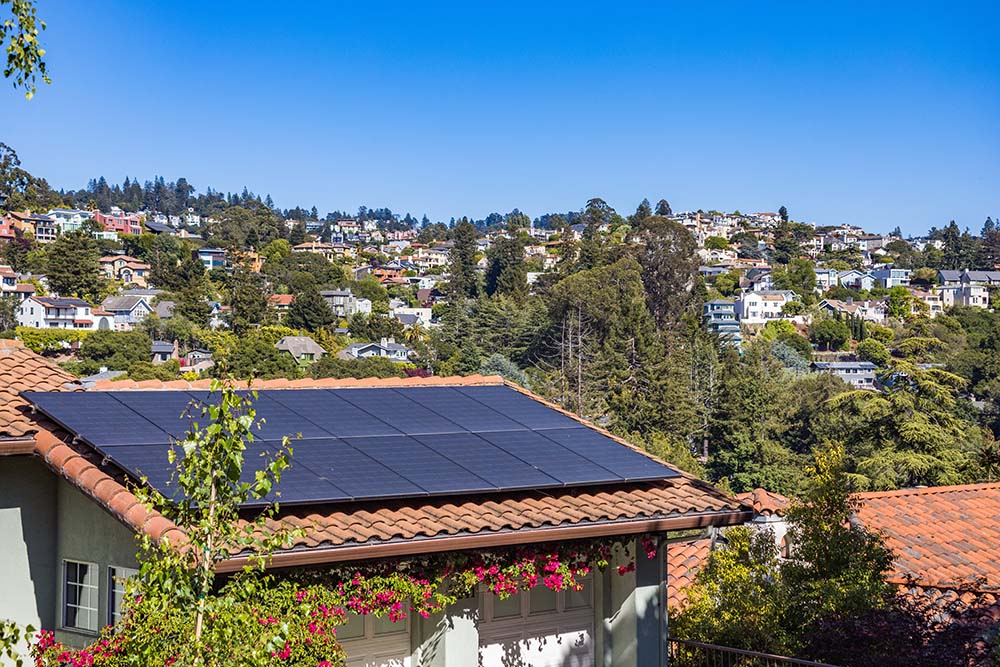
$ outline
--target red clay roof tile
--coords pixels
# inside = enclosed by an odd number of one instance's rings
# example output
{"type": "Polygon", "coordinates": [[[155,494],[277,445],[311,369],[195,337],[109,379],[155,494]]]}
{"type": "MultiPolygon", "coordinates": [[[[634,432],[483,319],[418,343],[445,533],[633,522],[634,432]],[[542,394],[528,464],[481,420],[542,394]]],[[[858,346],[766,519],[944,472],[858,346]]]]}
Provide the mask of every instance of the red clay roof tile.
{"type": "Polygon", "coordinates": [[[924,587],[947,588],[983,580],[974,587],[986,591],[1000,591],[1000,560],[997,555],[1000,550],[1000,482],[954,486],[921,488],[857,494],[862,505],[857,515],[866,527],[883,533],[889,546],[896,553],[894,581],[902,583],[911,578],[924,587]]]}

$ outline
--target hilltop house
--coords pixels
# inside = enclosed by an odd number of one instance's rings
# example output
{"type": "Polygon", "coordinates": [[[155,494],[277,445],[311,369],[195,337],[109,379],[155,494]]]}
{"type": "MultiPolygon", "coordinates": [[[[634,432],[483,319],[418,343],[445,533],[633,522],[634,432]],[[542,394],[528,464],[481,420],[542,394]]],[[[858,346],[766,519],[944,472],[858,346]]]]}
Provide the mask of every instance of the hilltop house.
{"type": "Polygon", "coordinates": [[[877,380],[876,376],[877,366],[871,362],[861,361],[835,361],[831,362],[821,361],[811,363],[811,367],[814,372],[824,372],[836,376],[857,389],[869,389],[873,390],[877,388],[877,380]]]}
{"type": "Polygon", "coordinates": [[[150,305],[147,297],[136,295],[108,296],[101,304],[102,309],[112,314],[114,318],[114,329],[121,331],[127,331],[132,329],[146,317],[152,313],[153,309],[150,305]]]}
{"type": "Polygon", "coordinates": [[[859,317],[865,320],[880,324],[885,322],[888,316],[888,309],[885,299],[859,300],[849,298],[845,301],[834,299],[824,299],[818,304],[818,308],[832,315],[849,316],[859,317]]]}
{"type": "Polygon", "coordinates": [[[355,343],[350,345],[339,353],[341,359],[359,359],[371,357],[383,357],[395,362],[406,362],[414,354],[413,350],[404,345],[396,343],[393,338],[382,338],[379,343],[367,342],[355,343]]]}
{"type": "Polygon", "coordinates": [[[942,286],[937,288],[937,292],[941,295],[942,303],[945,309],[955,306],[982,308],[988,308],[990,303],[989,289],[982,285],[966,283],[957,285],[942,286]]]}
{"type": "Polygon", "coordinates": [[[109,330],[114,328],[114,315],[101,309],[95,309],[87,302],[79,298],[59,297],[45,297],[32,295],[20,303],[17,309],[17,319],[20,326],[36,328],[55,328],[85,330],[109,330]]]}
{"type": "Polygon", "coordinates": [[[100,258],[100,263],[104,277],[110,280],[118,280],[127,285],[133,285],[140,288],[148,288],[148,277],[151,270],[150,265],[136,258],[126,255],[111,255],[100,258]]]}
{"type": "Polygon", "coordinates": [[[734,302],[722,299],[715,299],[705,303],[703,307],[703,319],[707,329],[721,337],[726,343],[739,347],[742,342],[740,325],[736,318],[734,302]]]}
{"type": "Polygon", "coordinates": [[[772,319],[782,319],[786,317],[783,312],[785,305],[793,301],[797,301],[798,297],[792,290],[773,290],[769,291],[745,291],[738,295],[735,301],[735,312],[740,324],[763,324],[772,319]]]}
{"type": "Polygon", "coordinates": [[[307,336],[285,336],[275,344],[275,348],[281,351],[289,353],[299,365],[307,366],[319,360],[326,354],[326,350],[311,338],[307,336]]]}
{"type": "Polygon", "coordinates": [[[973,285],[988,286],[995,286],[1000,285],[1000,271],[939,270],[938,275],[938,281],[945,286],[956,286],[969,284],[973,285]]]}
{"type": "Polygon", "coordinates": [[[861,291],[871,290],[875,285],[875,277],[870,273],[851,268],[850,270],[842,272],[838,275],[838,281],[841,286],[849,289],[861,291]]]}
{"type": "Polygon", "coordinates": [[[871,274],[875,279],[879,287],[890,289],[897,286],[909,287],[911,272],[909,269],[894,268],[884,268],[873,271],[871,274]]]}
{"type": "MultiPolygon", "coordinates": [[[[292,466],[281,479],[282,504],[275,522],[303,530],[289,547],[274,554],[268,567],[328,568],[332,564],[384,559],[390,564],[429,554],[512,550],[522,546],[613,539],[630,548],[635,561],[615,549],[610,569],[588,576],[583,590],[555,592],[542,586],[501,600],[484,588],[435,616],[410,615],[396,623],[370,616],[351,616],[338,633],[352,665],[450,667],[522,665],[588,665],[626,667],[666,664],[664,592],[670,563],[663,560],[670,532],[741,523],[753,516],[739,502],[497,377],[313,381],[311,388],[284,380],[256,383],[263,441],[298,432],[292,466]]],[[[187,427],[180,415],[209,382],[97,382],[91,390],[71,392],[73,377],[13,342],[0,360],[0,386],[0,510],[5,595],[0,600],[0,616],[56,630],[56,639],[76,646],[93,640],[99,627],[116,621],[121,597],[114,578],[136,573],[134,534],[178,537],[180,529],[164,517],[148,511],[127,488],[142,473],[162,489],[171,434],[187,427]],[[136,443],[109,454],[115,442],[136,443]]],[[[218,564],[220,573],[236,571],[247,561],[244,553],[218,564]]]]}
{"type": "Polygon", "coordinates": [[[372,303],[370,299],[356,297],[350,289],[336,290],[324,290],[319,293],[333,311],[338,318],[347,318],[357,314],[370,315],[372,311],[372,303]]]}

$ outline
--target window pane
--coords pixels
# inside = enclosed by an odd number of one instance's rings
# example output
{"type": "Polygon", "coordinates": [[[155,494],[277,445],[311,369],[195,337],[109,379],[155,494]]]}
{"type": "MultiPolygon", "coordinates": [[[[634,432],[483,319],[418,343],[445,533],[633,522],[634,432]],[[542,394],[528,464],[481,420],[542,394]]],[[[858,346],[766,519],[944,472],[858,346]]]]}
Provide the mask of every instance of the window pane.
{"type": "Polygon", "coordinates": [[[110,567],[108,588],[109,594],[109,604],[108,615],[109,623],[113,625],[118,623],[121,619],[122,615],[122,608],[125,597],[126,580],[138,574],[138,570],[130,568],[118,567],[110,567]]]}
{"type": "Polygon", "coordinates": [[[346,623],[337,628],[337,637],[340,639],[348,639],[364,637],[364,617],[353,613],[348,613],[346,623]]]}
{"type": "Polygon", "coordinates": [[[517,594],[512,595],[505,599],[502,599],[498,596],[494,596],[493,614],[494,618],[507,618],[521,616],[521,607],[522,593],[517,594]]]}
{"type": "Polygon", "coordinates": [[[557,593],[543,585],[536,587],[530,591],[529,604],[530,606],[529,613],[533,614],[551,612],[556,610],[557,593]]]}
{"type": "Polygon", "coordinates": [[[93,564],[81,563],[66,561],[64,568],[64,591],[63,618],[65,627],[94,631],[98,630],[98,603],[97,566],[93,564]]]}

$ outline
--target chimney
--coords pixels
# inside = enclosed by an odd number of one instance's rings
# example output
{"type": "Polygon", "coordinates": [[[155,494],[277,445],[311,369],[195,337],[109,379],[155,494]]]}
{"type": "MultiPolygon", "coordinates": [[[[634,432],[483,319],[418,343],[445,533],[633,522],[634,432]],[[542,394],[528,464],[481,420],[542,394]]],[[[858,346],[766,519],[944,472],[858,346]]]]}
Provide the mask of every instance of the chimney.
{"type": "Polygon", "coordinates": [[[174,339],[173,344],[173,350],[171,358],[175,359],[179,358],[179,343],[178,339],[174,339]]]}
{"type": "Polygon", "coordinates": [[[382,337],[380,343],[382,347],[386,347],[388,344],[390,339],[386,338],[387,337],[382,337]]]}
{"type": "Polygon", "coordinates": [[[104,373],[108,371],[108,367],[106,366],[100,366],[99,369],[99,373],[104,373]]]}
{"type": "Polygon", "coordinates": [[[853,298],[852,296],[848,296],[846,300],[847,305],[853,305],[853,298]]]}

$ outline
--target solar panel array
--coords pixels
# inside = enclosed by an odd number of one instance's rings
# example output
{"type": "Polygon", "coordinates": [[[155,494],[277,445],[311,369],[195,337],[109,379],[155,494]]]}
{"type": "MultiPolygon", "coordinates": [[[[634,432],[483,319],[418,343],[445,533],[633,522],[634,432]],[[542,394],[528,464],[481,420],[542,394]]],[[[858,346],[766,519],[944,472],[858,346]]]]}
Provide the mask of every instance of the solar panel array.
{"type": "MultiPolygon", "coordinates": [[[[282,503],[314,503],[550,488],[663,479],[679,475],[676,471],[513,389],[499,386],[261,390],[253,406],[261,423],[244,457],[247,480],[262,466],[262,457],[278,450],[285,435],[292,438],[292,464],[266,502],[280,496],[282,503]]],[[[170,443],[183,437],[193,421],[202,423],[201,408],[218,397],[203,391],[125,391],[121,392],[28,392],[23,395],[43,412],[133,476],[146,477],[151,485],[169,495],[173,469],[166,457],[170,443]]]]}

